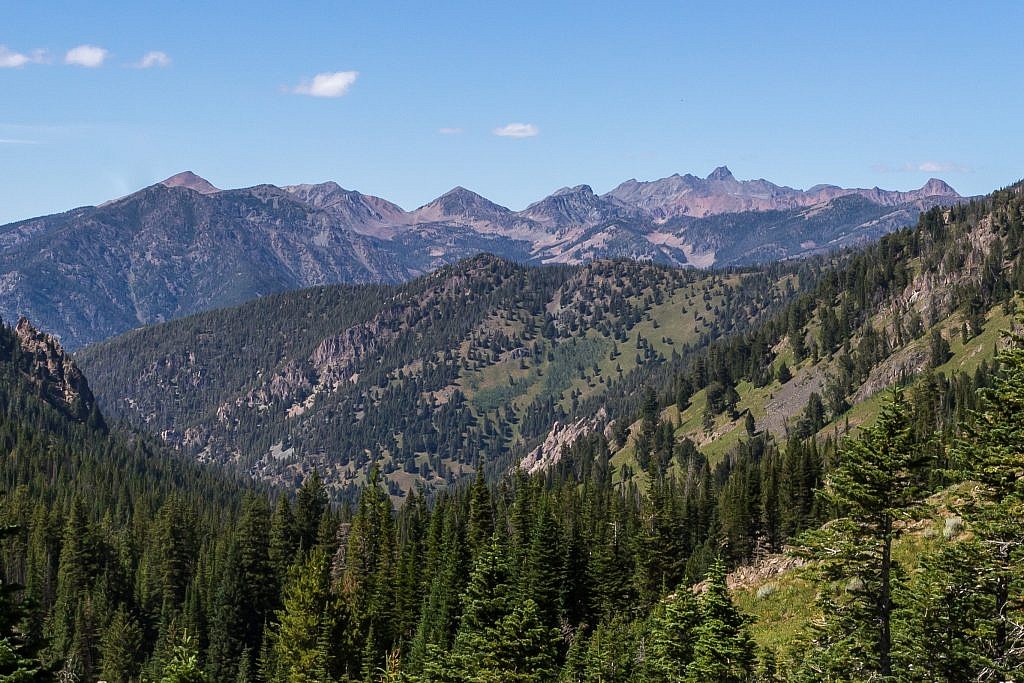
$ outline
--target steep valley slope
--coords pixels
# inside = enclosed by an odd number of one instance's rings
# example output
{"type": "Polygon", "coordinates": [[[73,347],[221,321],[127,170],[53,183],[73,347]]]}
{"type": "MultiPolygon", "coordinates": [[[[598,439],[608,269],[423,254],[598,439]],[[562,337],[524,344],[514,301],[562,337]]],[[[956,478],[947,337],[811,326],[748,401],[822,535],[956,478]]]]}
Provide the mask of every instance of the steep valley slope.
{"type": "Polygon", "coordinates": [[[483,465],[498,473],[530,453],[532,469],[552,466],[573,437],[603,432],[612,446],[616,476],[625,481],[654,467],[673,468],[673,449],[686,442],[714,461],[754,433],[838,435],[870,419],[882,389],[906,378],[942,374],[950,381],[992,356],[993,345],[1015,306],[1012,294],[1020,285],[1021,189],[1019,185],[963,206],[929,210],[915,227],[883,238],[878,244],[842,254],[743,270],[694,270],[622,261],[598,261],[579,266],[524,267],[492,256],[475,257],[400,286],[339,286],[287,293],[134,332],[82,351],[78,356],[107,414],[157,434],[184,452],[204,459],[236,463],[258,478],[280,482],[298,481],[315,466],[340,498],[354,492],[374,464],[381,468],[396,498],[415,486],[442,487],[483,465]],[[650,394],[673,434],[667,458],[654,458],[635,421],[650,394]]]}

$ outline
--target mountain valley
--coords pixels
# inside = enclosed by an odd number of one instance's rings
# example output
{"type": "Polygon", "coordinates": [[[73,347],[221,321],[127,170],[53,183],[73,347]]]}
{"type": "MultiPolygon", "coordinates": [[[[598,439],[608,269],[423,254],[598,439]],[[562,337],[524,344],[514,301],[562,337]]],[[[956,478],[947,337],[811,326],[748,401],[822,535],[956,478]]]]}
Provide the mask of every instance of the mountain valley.
{"type": "Polygon", "coordinates": [[[645,385],[660,399],[677,441],[686,440],[714,462],[753,432],[840,435],[868,419],[873,399],[898,377],[913,377],[930,368],[959,372],[992,357],[993,334],[1010,320],[994,308],[1021,276],[1014,244],[1004,247],[1005,219],[988,217],[983,201],[955,209],[930,209],[916,228],[896,233],[863,250],[745,269],[702,270],[620,261],[594,261],[583,265],[523,266],[492,256],[473,257],[402,285],[344,285],[286,293],[136,331],[77,354],[106,414],[155,435],[190,456],[234,464],[274,484],[300,480],[315,466],[337,497],[353,496],[376,465],[397,500],[419,486],[446,487],[482,465],[497,474],[525,456],[551,465],[571,442],[558,434],[603,415],[588,431],[617,434],[611,461],[639,473],[651,467],[632,436],[645,385]],[[936,334],[956,360],[932,360],[936,334]]]}
{"type": "Polygon", "coordinates": [[[26,320],[0,330],[0,394],[7,418],[0,425],[0,480],[12,487],[1,504],[3,576],[0,649],[23,672],[61,671],[127,681],[182,670],[217,681],[295,669],[296,646],[318,657],[316,682],[358,680],[368,665],[416,682],[465,680],[480,670],[478,652],[496,650],[492,673],[529,656],[529,681],[555,681],[559,670],[587,680],[659,680],[664,668],[714,664],[723,641],[737,653],[734,681],[793,672],[813,678],[843,650],[820,631],[864,603],[850,563],[874,572],[876,553],[891,553],[898,607],[891,611],[897,657],[940,681],[1017,669],[1013,649],[990,651],[1006,611],[980,572],[1005,571],[971,540],[1006,518],[1007,457],[1002,435],[1018,424],[1024,360],[1016,317],[1024,284],[1024,185],[1017,184],[978,201],[924,212],[917,224],[857,250],[753,267],[703,270],[618,260],[537,267],[479,254],[402,284],[333,285],[288,292],[136,330],[70,355],[26,320]],[[890,532],[851,523],[875,497],[848,498],[839,512],[829,502],[843,479],[908,483],[909,511],[890,532]],[[958,659],[936,658],[903,638],[931,625],[937,609],[955,615],[958,659]],[[736,625],[701,655],[716,613],[736,625]],[[958,458],[990,450],[988,471],[958,458]],[[498,609],[502,631],[479,615],[498,609]],[[949,602],[950,590],[980,602],[949,602]],[[871,464],[880,456],[894,459],[892,469],[871,464]]]}

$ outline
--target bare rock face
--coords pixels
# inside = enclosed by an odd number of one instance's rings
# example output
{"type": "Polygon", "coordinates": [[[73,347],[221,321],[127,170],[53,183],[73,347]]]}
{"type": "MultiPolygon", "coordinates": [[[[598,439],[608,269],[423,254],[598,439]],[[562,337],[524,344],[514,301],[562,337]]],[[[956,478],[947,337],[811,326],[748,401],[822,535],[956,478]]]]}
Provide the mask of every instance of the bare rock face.
{"type": "Polygon", "coordinates": [[[601,430],[602,424],[608,421],[608,416],[606,411],[602,406],[594,416],[580,419],[568,424],[554,423],[545,441],[525,456],[519,464],[519,469],[530,474],[541,472],[558,463],[562,456],[563,450],[570,447],[580,438],[601,430]]]}
{"type": "Polygon", "coordinates": [[[43,398],[49,403],[77,421],[84,422],[90,419],[95,409],[95,399],[81,371],[56,339],[35,329],[27,318],[21,317],[14,331],[23,354],[21,366],[23,374],[38,387],[43,398]]]}
{"type": "Polygon", "coordinates": [[[381,198],[342,188],[335,181],[316,184],[309,184],[286,186],[281,188],[315,209],[325,211],[342,224],[357,232],[374,235],[388,235],[388,227],[400,222],[405,213],[400,207],[381,198]]]}

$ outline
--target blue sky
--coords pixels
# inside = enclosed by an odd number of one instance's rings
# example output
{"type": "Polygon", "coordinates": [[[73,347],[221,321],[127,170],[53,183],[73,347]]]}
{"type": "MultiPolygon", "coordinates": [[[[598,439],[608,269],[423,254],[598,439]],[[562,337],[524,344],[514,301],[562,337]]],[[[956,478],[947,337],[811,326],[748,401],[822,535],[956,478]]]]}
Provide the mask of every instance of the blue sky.
{"type": "Polygon", "coordinates": [[[107,200],[190,168],[220,187],[331,181],[414,208],[458,184],[518,209],[562,186],[586,183],[603,193],[626,178],[653,179],[677,172],[703,175],[726,163],[740,179],[761,177],[800,188],[821,182],[906,189],[940,176],[964,193],[983,193],[1024,177],[1020,123],[1024,118],[1024,51],[1020,47],[1024,2],[1002,2],[771,3],[653,2],[290,2],[202,3],[178,1],[137,3],[4,3],[0,28],[0,223],[107,200]]]}

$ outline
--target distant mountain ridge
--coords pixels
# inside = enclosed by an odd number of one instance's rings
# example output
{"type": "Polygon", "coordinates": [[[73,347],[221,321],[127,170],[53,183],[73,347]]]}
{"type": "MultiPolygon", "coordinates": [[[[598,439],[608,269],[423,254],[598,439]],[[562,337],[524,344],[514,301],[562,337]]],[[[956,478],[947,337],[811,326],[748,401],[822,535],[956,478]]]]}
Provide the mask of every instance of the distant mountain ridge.
{"type": "Polygon", "coordinates": [[[923,209],[962,201],[960,195],[937,178],[910,192],[819,185],[805,191],[776,185],[766,180],[740,181],[723,165],[703,179],[688,174],[647,182],[631,180],[600,196],[587,185],[563,188],[517,212],[459,186],[411,212],[385,199],[343,188],[335,182],[222,190],[189,170],[117,200],[0,226],[0,316],[13,320],[24,314],[55,333],[68,348],[76,348],[143,325],[242,302],[274,292],[330,283],[401,282],[478,253],[487,252],[523,263],[583,263],[594,259],[621,258],[700,267],[741,264],[796,257],[862,243],[914,222],[923,209]]]}
{"type": "Polygon", "coordinates": [[[944,181],[932,177],[921,189],[904,192],[878,189],[844,188],[833,185],[817,185],[805,191],[777,185],[764,179],[743,181],[737,180],[726,166],[717,168],[704,179],[688,174],[682,176],[676,175],[655,181],[641,182],[634,179],[625,182],[604,195],[638,207],[652,215],[661,218],[670,218],[683,215],[699,217],[738,212],[795,209],[818,205],[843,196],[858,195],[880,206],[897,206],[936,197],[959,198],[959,194],[944,181]]]}

